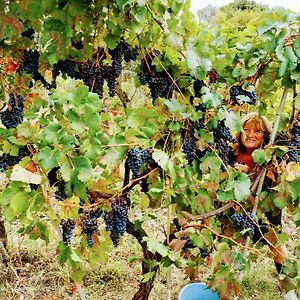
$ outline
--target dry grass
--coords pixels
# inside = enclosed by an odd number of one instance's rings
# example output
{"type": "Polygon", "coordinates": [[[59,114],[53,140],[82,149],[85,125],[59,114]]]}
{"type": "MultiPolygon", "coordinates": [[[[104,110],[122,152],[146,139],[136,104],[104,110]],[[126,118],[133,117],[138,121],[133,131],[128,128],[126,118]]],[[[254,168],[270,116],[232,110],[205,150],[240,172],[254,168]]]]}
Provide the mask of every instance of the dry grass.
{"type": "MultiPolygon", "coordinates": [[[[53,240],[53,244],[47,246],[41,241],[34,241],[12,234],[15,230],[14,226],[8,226],[10,240],[9,247],[10,261],[8,266],[2,266],[0,270],[0,300],[68,300],[79,299],[78,293],[72,289],[70,277],[66,269],[56,261],[56,254],[55,245],[57,241],[53,240]]],[[[139,246],[132,236],[125,235],[120,246],[113,251],[107,263],[98,265],[94,270],[86,268],[85,273],[84,290],[89,300],[107,299],[114,300],[129,300],[136,293],[141,276],[141,267],[140,262],[128,263],[129,256],[142,254],[139,246]]],[[[283,299],[277,284],[277,275],[272,259],[267,256],[268,248],[264,247],[265,255],[258,257],[252,265],[250,272],[244,275],[240,300],[278,300],[283,299]]],[[[159,273],[155,281],[149,300],[165,300],[167,293],[167,274],[159,273]]],[[[173,267],[171,271],[171,285],[172,300],[175,300],[181,287],[188,282],[180,270],[173,267]]],[[[205,278],[209,272],[205,264],[198,278],[205,278]]]]}

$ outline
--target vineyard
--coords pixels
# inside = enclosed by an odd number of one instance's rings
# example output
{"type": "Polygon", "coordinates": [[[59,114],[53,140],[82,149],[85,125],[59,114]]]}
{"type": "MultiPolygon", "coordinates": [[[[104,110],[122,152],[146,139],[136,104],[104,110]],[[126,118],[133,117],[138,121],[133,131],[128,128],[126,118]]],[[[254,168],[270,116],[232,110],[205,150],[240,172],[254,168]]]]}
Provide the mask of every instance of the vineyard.
{"type": "MultiPolygon", "coordinates": [[[[210,22],[198,22],[190,10],[190,1],[174,0],[119,0],[115,1],[83,0],[16,1],[0,0],[1,13],[0,44],[0,260],[3,267],[16,276],[23,276],[15,267],[23,258],[15,253],[16,240],[26,239],[26,261],[34,266],[34,261],[57,263],[67,275],[58,279],[69,280],[73,291],[81,300],[86,299],[85,290],[90,290],[99,267],[120,259],[117,253],[124,253],[124,264],[139,266],[132,272],[128,266],[128,278],[139,278],[130,296],[132,300],[154,299],[153,288],[161,274],[168,274],[165,286],[170,287],[172,273],[179,277],[178,282],[202,280],[219,294],[220,299],[237,299],[243,296],[248,271],[264,257],[273,258],[270,250],[289,245],[282,266],[276,265],[283,292],[300,292],[300,205],[300,168],[299,161],[300,139],[300,99],[298,91],[300,80],[300,15],[287,10],[274,10],[241,0],[220,10],[210,22]],[[250,174],[236,167],[237,145],[245,132],[242,121],[246,113],[272,122],[270,134],[261,147],[252,153],[254,167],[250,174]],[[48,249],[50,257],[33,256],[32,248],[48,249]],[[269,224],[277,215],[283,215],[283,223],[269,224]]],[[[99,274],[99,282],[115,274],[113,270],[106,275],[99,274]]],[[[62,298],[57,289],[52,294],[62,298]]]]}

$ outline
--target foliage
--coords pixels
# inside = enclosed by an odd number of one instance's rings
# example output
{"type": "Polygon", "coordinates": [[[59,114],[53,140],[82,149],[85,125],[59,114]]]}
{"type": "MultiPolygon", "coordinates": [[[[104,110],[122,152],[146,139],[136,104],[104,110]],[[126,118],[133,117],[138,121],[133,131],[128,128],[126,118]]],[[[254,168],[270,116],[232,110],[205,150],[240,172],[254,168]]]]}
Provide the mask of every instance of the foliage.
{"type": "MultiPolygon", "coordinates": [[[[7,101],[10,94],[24,96],[23,121],[19,120],[18,125],[0,129],[1,162],[6,162],[3,171],[5,184],[1,188],[0,201],[3,215],[10,223],[17,219],[20,223],[19,233],[28,234],[30,238],[49,241],[62,220],[71,218],[76,221],[74,236],[69,243],[58,242],[59,262],[67,264],[75,281],[80,283],[85,275],[82,266],[86,262],[93,266],[106,260],[112,248],[113,231],[109,233],[103,228],[120,203],[132,204],[130,190],[139,185],[140,206],[146,210],[144,216],[127,221],[127,231],[135,236],[143,249],[143,284],[149,282],[147,300],[157,270],[174,264],[185,269],[192,279],[204,262],[203,250],[209,250],[210,264],[215,271],[209,281],[224,299],[239,292],[237,274],[248,266],[240,250],[232,247],[243,242],[245,232],[235,232],[225,211],[223,219],[212,215],[203,222],[193,223],[193,215],[206,215],[220,206],[233,202],[241,209],[247,209],[251,183],[249,177],[227,164],[214,133],[222,123],[234,134],[240,130],[240,114],[252,109],[248,103],[232,104],[228,90],[232,85],[250,82],[255,86],[260,100],[256,108],[273,119],[279,103],[276,98],[284,87],[296,89],[299,84],[300,46],[299,37],[299,17],[285,12],[253,12],[257,17],[239,27],[229,21],[218,27],[210,28],[196,22],[189,10],[189,1],[135,1],[121,0],[112,2],[75,0],[38,2],[27,0],[19,3],[12,1],[1,1],[1,78],[3,111],[11,111],[13,105],[7,101]],[[191,229],[188,233],[180,227],[175,230],[175,247],[143,231],[143,223],[153,216],[147,206],[173,209],[178,218],[186,217],[191,229]],[[140,157],[138,167],[143,178],[130,177],[132,171],[125,162],[128,151],[135,147],[148,151],[133,152],[148,154],[147,160],[140,157]],[[89,223],[80,216],[90,210],[101,227],[91,238],[87,239],[85,225],[89,223]],[[182,148],[186,136],[195,154],[190,161],[185,159],[182,148]],[[190,239],[192,246],[187,255],[181,255],[184,244],[179,236],[180,232],[190,239]],[[171,93],[154,97],[162,88],[157,78],[164,78],[164,86],[169,84],[171,93]],[[114,55],[121,46],[128,45],[132,57],[128,60],[125,54],[114,55]],[[59,64],[66,64],[67,68],[58,75],[54,72],[59,64]],[[95,88],[101,80],[104,94],[95,88]],[[151,76],[145,83],[141,75],[151,76]],[[33,54],[37,59],[24,61],[33,54]],[[267,110],[271,98],[274,106],[267,110]],[[20,157],[21,149],[28,151],[20,157]],[[227,231],[223,235],[224,223],[227,231]]],[[[262,165],[275,170],[279,175],[269,199],[262,193],[258,212],[259,218],[264,218],[267,211],[286,208],[292,214],[295,224],[299,227],[299,164],[285,160],[287,149],[281,146],[274,146],[272,154],[256,153],[255,159],[262,165]]],[[[299,101],[294,92],[293,111],[286,110],[281,127],[286,130],[289,121],[296,127],[299,101]]],[[[297,260],[290,259],[283,272],[299,282],[299,270],[297,260]]],[[[275,175],[269,172],[269,179],[275,179],[275,175]]],[[[286,240],[283,234],[278,242],[286,240]]],[[[231,143],[224,138],[224,145],[231,143]]],[[[168,229],[167,241],[171,233],[168,229]]],[[[300,246],[297,240],[295,249],[300,246]]]]}

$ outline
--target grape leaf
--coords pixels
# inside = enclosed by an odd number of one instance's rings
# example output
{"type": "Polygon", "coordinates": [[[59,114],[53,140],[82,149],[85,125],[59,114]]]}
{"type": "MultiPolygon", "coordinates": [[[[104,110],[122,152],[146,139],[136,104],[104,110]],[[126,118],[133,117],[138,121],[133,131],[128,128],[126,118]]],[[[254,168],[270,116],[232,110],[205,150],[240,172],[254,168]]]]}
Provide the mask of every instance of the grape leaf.
{"type": "Polygon", "coordinates": [[[249,178],[246,174],[241,173],[237,173],[239,174],[232,180],[231,178],[230,182],[234,192],[234,195],[237,201],[242,201],[246,199],[250,194],[250,188],[251,182],[249,178]]]}
{"type": "Polygon", "coordinates": [[[29,206],[29,202],[27,197],[25,193],[21,192],[17,192],[19,193],[14,194],[10,202],[10,206],[12,209],[15,215],[17,215],[26,211],[29,206]]]}
{"type": "Polygon", "coordinates": [[[10,178],[10,180],[15,181],[19,181],[27,183],[37,184],[37,185],[41,183],[42,177],[38,174],[37,174],[30,172],[23,168],[19,165],[15,165],[13,168],[10,178]]]}

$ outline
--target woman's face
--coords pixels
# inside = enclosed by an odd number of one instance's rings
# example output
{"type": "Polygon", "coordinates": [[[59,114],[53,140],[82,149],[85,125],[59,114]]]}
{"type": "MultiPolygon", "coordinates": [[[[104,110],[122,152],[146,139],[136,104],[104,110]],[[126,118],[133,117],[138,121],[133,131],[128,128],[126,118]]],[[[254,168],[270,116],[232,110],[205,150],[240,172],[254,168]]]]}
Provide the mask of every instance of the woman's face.
{"type": "Polygon", "coordinates": [[[246,122],[243,127],[243,132],[241,137],[241,141],[244,146],[248,151],[252,151],[259,147],[262,143],[264,138],[264,130],[261,129],[258,122],[254,119],[246,122]]]}

